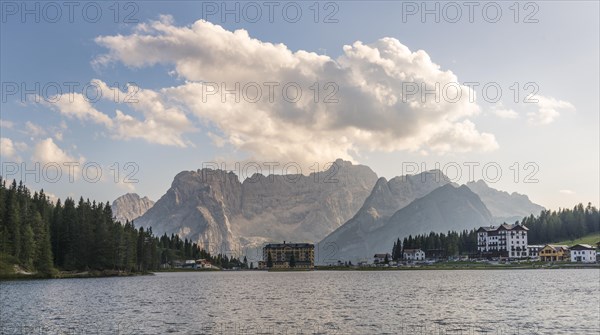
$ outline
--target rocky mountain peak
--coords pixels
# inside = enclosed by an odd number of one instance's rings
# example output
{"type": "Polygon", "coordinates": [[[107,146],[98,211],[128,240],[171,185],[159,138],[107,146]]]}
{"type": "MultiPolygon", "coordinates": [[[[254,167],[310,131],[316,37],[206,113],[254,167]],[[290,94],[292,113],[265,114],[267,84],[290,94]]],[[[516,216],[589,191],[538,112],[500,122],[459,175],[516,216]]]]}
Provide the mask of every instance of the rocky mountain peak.
{"type": "Polygon", "coordinates": [[[117,220],[123,222],[124,224],[127,220],[131,221],[136,219],[143,215],[144,213],[154,205],[154,201],[150,200],[147,196],[141,197],[135,193],[128,193],[121,196],[113,201],[112,206],[113,214],[117,220]]]}

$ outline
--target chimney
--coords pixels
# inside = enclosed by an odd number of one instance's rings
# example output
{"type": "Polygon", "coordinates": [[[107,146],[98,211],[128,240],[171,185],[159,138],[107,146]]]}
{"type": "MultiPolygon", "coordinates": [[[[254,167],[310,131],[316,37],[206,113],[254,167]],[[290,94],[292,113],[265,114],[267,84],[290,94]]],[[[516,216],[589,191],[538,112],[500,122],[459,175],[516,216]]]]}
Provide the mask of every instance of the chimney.
{"type": "Polygon", "coordinates": [[[283,244],[286,244],[286,241],[284,241],[283,244]]]}

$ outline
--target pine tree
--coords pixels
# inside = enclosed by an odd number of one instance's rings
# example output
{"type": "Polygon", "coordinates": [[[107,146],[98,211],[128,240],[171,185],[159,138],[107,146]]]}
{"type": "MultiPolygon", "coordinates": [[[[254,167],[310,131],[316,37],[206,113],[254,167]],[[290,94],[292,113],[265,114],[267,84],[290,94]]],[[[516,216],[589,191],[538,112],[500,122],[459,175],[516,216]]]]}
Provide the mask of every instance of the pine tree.
{"type": "Polygon", "coordinates": [[[42,220],[41,214],[38,211],[34,216],[33,224],[35,236],[35,244],[36,248],[34,258],[34,266],[36,270],[45,275],[51,275],[54,273],[53,258],[51,247],[49,228],[49,225],[42,220]]]}

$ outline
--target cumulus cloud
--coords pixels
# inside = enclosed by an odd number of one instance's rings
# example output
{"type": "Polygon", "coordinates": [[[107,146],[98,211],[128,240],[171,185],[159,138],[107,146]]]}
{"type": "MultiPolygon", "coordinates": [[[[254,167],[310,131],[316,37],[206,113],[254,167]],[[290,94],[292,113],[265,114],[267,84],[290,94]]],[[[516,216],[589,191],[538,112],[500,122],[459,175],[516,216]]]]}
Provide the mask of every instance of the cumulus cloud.
{"type": "Polygon", "coordinates": [[[74,175],[76,178],[79,174],[81,166],[85,162],[85,158],[82,156],[76,157],[71,155],[57,145],[51,137],[37,142],[33,150],[31,160],[36,163],[44,164],[49,163],[56,163],[62,167],[66,167],[72,164],[74,175]]]}
{"type": "Polygon", "coordinates": [[[560,116],[560,110],[569,111],[575,111],[575,107],[570,103],[566,101],[556,99],[552,97],[538,96],[537,111],[528,113],[528,120],[530,124],[543,125],[549,124],[553,122],[557,118],[560,116]]]}
{"type": "MultiPolygon", "coordinates": [[[[113,130],[115,137],[124,139],[135,138],[143,139],[151,143],[184,147],[192,144],[183,138],[183,134],[196,131],[192,123],[181,109],[177,105],[165,101],[168,97],[161,93],[146,89],[135,88],[135,94],[131,95],[135,101],[129,104],[133,109],[143,115],[142,121],[117,109],[112,131],[113,130]]],[[[126,96],[126,92],[122,92],[121,96],[126,96]]],[[[134,89],[130,86],[129,90],[134,89]]]]}
{"type": "MultiPolygon", "coordinates": [[[[125,139],[142,139],[146,142],[184,147],[190,144],[182,138],[182,134],[194,130],[192,123],[182,111],[176,107],[167,105],[163,100],[164,96],[157,92],[142,89],[130,85],[124,92],[115,87],[110,87],[101,80],[94,79],[89,83],[102,93],[101,97],[105,100],[109,100],[119,104],[125,104],[142,116],[141,118],[127,114],[117,108],[114,118],[93,108],[89,98],[79,93],[72,94],[66,93],[59,97],[51,97],[58,102],[46,103],[64,115],[84,120],[88,120],[104,126],[114,138],[125,139]]],[[[56,131],[55,139],[62,140],[62,132],[56,131]]]]}
{"type": "Polygon", "coordinates": [[[99,111],[93,107],[90,101],[95,100],[80,93],[65,93],[65,94],[53,96],[48,99],[42,99],[43,103],[53,109],[70,118],[73,118],[85,121],[91,121],[95,123],[104,125],[108,127],[112,126],[112,121],[109,116],[99,111]]]}
{"type": "MultiPolygon", "coordinates": [[[[456,76],[433,62],[425,51],[412,51],[394,38],[384,38],[368,45],[359,41],[343,47],[343,54],[336,59],[301,50],[293,52],[283,44],[273,44],[251,38],[246,30],[228,31],[217,25],[201,20],[184,27],[175,26],[170,18],[166,17],[159,21],[139,25],[134,34],[97,37],[95,42],[108,49],[107,53],[96,58],[94,65],[106,65],[112,62],[120,62],[130,67],[138,68],[162,64],[173,66],[176,74],[187,82],[179,86],[164,88],[153,93],[147,92],[149,101],[167,101],[194,115],[207,127],[217,127],[220,135],[209,134],[217,145],[227,145],[246,152],[259,159],[293,160],[302,162],[323,161],[337,157],[352,159],[353,154],[362,150],[373,151],[423,150],[438,151],[485,151],[497,149],[498,145],[493,135],[479,131],[468,118],[479,114],[479,106],[467,100],[474,93],[467,87],[460,85],[456,76]],[[421,88],[433,89],[450,85],[462,92],[459,98],[452,100],[421,95],[421,88]],[[297,97],[295,89],[285,91],[283,87],[290,83],[301,89],[302,95],[297,97]],[[238,95],[221,94],[226,90],[236,90],[238,95]],[[416,93],[407,89],[419,88],[416,93]]],[[[132,129],[140,126],[117,112],[116,121],[132,129]]],[[[168,117],[160,121],[171,120],[180,127],[186,124],[181,114],[173,113],[182,119],[168,117]]],[[[168,107],[163,106],[162,112],[167,113],[168,107]]]]}
{"type": "Polygon", "coordinates": [[[21,162],[22,160],[18,153],[19,151],[19,145],[15,143],[9,138],[2,137],[0,140],[0,155],[4,161],[8,161],[12,160],[17,162],[21,162]]]}

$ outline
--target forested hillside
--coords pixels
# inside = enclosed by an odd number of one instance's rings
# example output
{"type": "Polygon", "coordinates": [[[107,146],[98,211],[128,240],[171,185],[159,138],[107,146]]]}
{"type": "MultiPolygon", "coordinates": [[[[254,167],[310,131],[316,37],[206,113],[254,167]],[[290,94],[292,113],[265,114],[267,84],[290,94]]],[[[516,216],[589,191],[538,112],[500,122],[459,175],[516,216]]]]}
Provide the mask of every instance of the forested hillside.
{"type": "Polygon", "coordinates": [[[0,274],[10,274],[16,265],[25,271],[35,273],[41,276],[53,276],[60,270],[72,271],[103,270],[113,270],[126,273],[151,271],[159,269],[162,264],[168,264],[175,260],[206,258],[213,264],[223,267],[241,266],[239,259],[231,259],[224,255],[212,256],[190,241],[180,239],[177,235],[155,237],[151,229],[135,228],[133,223],[128,221],[123,224],[115,220],[109,203],[99,203],[81,198],[77,203],[71,198],[64,199],[64,203],[59,200],[54,205],[42,191],[32,193],[21,183],[17,184],[15,180],[7,187],[6,182],[0,176],[0,274]]]}
{"type": "MultiPolygon", "coordinates": [[[[544,210],[537,216],[532,215],[523,219],[520,223],[528,228],[528,244],[543,244],[554,243],[564,240],[574,240],[592,233],[600,232],[600,215],[597,208],[589,204],[585,207],[580,203],[572,209],[561,209],[557,211],[544,210]]],[[[460,254],[477,254],[477,230],[465,231],[458,233],[450,230],[447,234],[432,232],[428,234],[407,237],[402,240],[397,239],[392,248],[392,256],[394,260],[401,258],[403,249],[437,250],[444,257],[456,256],[460,254]]]]}

